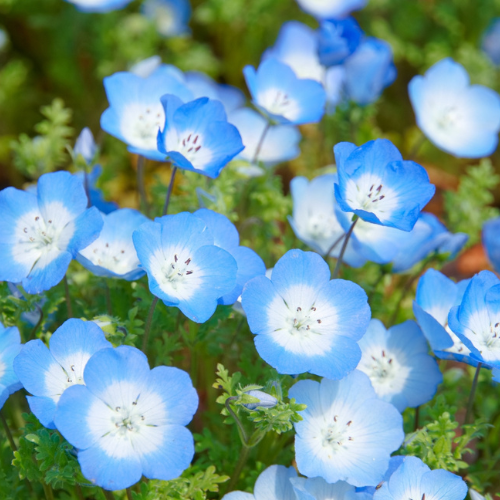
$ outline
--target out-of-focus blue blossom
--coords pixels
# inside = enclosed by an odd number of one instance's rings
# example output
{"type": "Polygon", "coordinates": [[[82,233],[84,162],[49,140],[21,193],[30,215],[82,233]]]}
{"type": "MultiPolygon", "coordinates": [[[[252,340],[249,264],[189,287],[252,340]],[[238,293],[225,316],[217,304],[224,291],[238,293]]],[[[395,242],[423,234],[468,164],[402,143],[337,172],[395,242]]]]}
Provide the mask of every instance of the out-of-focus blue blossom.
{"type": "Polygon", "coordinates": [[[362,352],[362,358],[357,368],[368,376],[378,396],[382,399],[392,404],[402,413],[407,407],[416,407],[431,400],[436,392],[438,384],[442,383],[442,375],[434,358],[428,355],[428,346],[425,338],[417,324],[413,321],[408,321],[394,326],[387,330],[379,319],[372,319],[366,333],[359,342],[362,352]]]}
{"type": "Polygon", "coordinates": [[[498,272],[500,272],[500,217],[488,221],[483,225],[482,238],[483,244],[488,258],[494,269],[498,272]]]}
{"type": "Polygon", "coordinates": [[[368,500],[367,496],[363,493],[357,493],[355,487],[342,480],[332,484],[327,483],[322,477],[311,478],[298,477],[289,479],[293,486],[297,500],[368,500]]]}
{"type": "Polygon", "coordinates": [[[13,364],[14,358],[18,355],[22,347],[19,331],[17,327],[5,327],[0,321],[0,411],[10,394],[11,395],[23,386],[19,381],[18,376],[14,373],[13,364]]]}
{"type": "Polygon", "coordinates": [[[173,72],[170,67],[162,65],[145,78],[129,72],[120,72],[104,79],[106,93],[110,107],[104,111],[101,117],[101,127],[107,132],[127,144],[130,152],[142,155],[152,160],[165,161],[165,155],[157,150],[157,139],[158,133],[165,123],[165,114],[160,98],[166,94],[173,94],[184,101],[189,101],[193,98],[192,93],[173,72]]]}
{"type": "Polygon", "coordinates": [[[500,18],[494,18],[490,23],[488,27],[485,31],[482,39],[481,48],[487,55],[494,65],[499,66],[500,64],[500,18]]]}
{"type": "Polygon", "coordinates": [[[77,139],[74,147],[73,152],[75,156],[81,155],[87,164],[91,164],[96,154],[98,149],[91,131],[87,126],[81,132],[77,139]]]}
{"type": "Polygon", "coordinates": [[[184,104],[179,98],[173,95],[165,95],[161,99],[165,114],[165,124],[163,129],[158,132],[157,143],[159,151],[178,168],[197,172],[212,178],[217,178],[223,167],[244,149],[240,134],[235,126],[229,123],[223,105],[219,101],[202,98],[184,104]]]}
{"type": "Polygon", "coordinates": [[[216,239],[202,219],[185,212],[174,215],[168,215],[157,219],[153,222],[145,222],[133,235],[134,245],[143,268],[148,274],[150,291],[168,306],[177,307],[191,320],[200,323],[207,321],[215,311],[219,299],[232,292],[235,288],[237,281],[237,263],[230,253],[216,245],[216,239]]]}
{"type": "Polygon", "coordinates": [[[404,459],[402,464],[392,475],[388,481],[383,483],[381,487],[375,492],[373,500],[400,500],[410,498],[414,499],[457,500],[463,500],[467,494],[468,489],[466,484],[461,477],[442,469],[432,470],[417,457],[409,456],[404,459]]]}
{"type": "Polygon", "coordinates": [[[279,402],[276,398],[262,391],[258,390],[250,390],[246,394],[259,400],[259,402],[253,403],[249,403],[244,405],[247,409],[252,410],[259,408],[273,408],[279,402]]]}
{"type": "MultiPolygon", "coordinates": [[[[102,190],[96,187],[98,181],[102,173],[102,167],[99,165],[95,165],[90,173],[87,174],[87,181],[88,193],[90,200],[90,205],[97,208],[101,212],[104,214],[108,214],[118,209],[117,203],[108,201],[105,200],[102,190]]],[[[85,180],[83,172],[79,172],[74,175],[80,179],[85,184],[85,180]]]]}
{"type": "Polygon", "coordinates": [[[73,4],[79,11],[89,13],[106,13],[114,10],[118,10],[123,8],[133,0],[65,0],[68,2],[73,4]]]}
{"type": "Polygon", "coordinates": [[[478,361],[473,358],[469,349],[453,332],[448,325],[448,316],[451,309],[460,304],[469,280],[455,283],[438,271],[430,269],[420,278],[417,288],[416,298],[413,304],[413,309],[415,316],[435,355],[442,359],[452,359],[476,366],[478,361]]]}
{"type": "Polygon", "coordinates": [[[126,279],[130,281],[138,279],[146,273],[141,267],[132,239],[133,232],[149,219],[138,211],[131,209],[119,209],[103,217],[104,223],[102,230],[98,238],[87,247],[81,250],[77,256],[77,260],[86,268],[97,276],[126,279]]]}
{"type": "Polygon", "coordinates": [[[492,367],[500,368],[500,279],[490,271],[482,271],[471,279],[465,291],[460,305],[452,308],[448,316],[449,327],[469,349],[474,358],[492,367]]]}
{"type": "Polygon", "coordinates": [[[61,396],[68,387],[77,384],[84,384],[83,378],[85,366],[92,355],[99,350],[111,346],[101,329],[93,322],[76,319],[69,319],[53,333],[49,341],[50,351],[42,341],[38,339],[28,342],[14,361],[14,369],[17,376],[25,388],[33,396],[27,396],[30,409],[44,426],[50,428],[55,428],[54,419],[57,404],[61,396]]]}
{"type": "Polygon", "coordinates": [[[370,319],[370,310],[365,292],[356,284],[341,279],[330,280],[330,268],[318,254],[291,249],[277,263],[273,269],[272,278],[260,276],[248,282],[243,291],[242,304],[251,331],[256,335],[254,341],[260,356],[280,373],[297,374],[307,372],[337,380],[342,378],[355,369],[361,357],[358,341],[364,335],[370,319]]]}
{"type": "Polygon", "coordinates": [[[319,30],[319,44],[318,48],[319,54],[319,59],[322,65],[327,67],[342,64],[350,55],[354,53],[360,44],[363,33],[356,20],[349,16],[348,18],[339,20],[328,20],[321,23],[319,30]]]}
{"type": "Polygon", "coordinates": [[[435,187],[429,181],[427,173],[423,167],[411,161],[404,161],[400,153],[392,143],[385,139],[377,139],[357,148],[354,144],[345,142],[337,144],[334,148],[339,180],[335,187],[335,195],[340,208],[346,212],[352,212],[367,222],[409,231],[413,228],[421,211],[435,193],[435,187]]]}
{"type": "Polygon", "coordinates": [[[447,57],[433,66],[422,76],[414,76],[409,85],[409,93],[418,126],[430,141],[442,150],[458,157],[478,158],[490,155],[495,151],[498,143],[498,133],[500,129],[500,96],[489,88],[478,85],[470,85],[469,77],[464,67],[447,57]]]}
{"type": "Polygon", "coordinates": [[[115,349],[109,348],[100,350],[89,359],[83,374],[84,385],[76,385],[66,390],[59,400],[55,417],[55,422],[59,431],[78,451],[78,459],[83,475],[93,483],[108,490],[117,490],[127,488],[140,480],[142,475],[150,479],[172,480],[176,478],[189,466],[194,454],[194,442],[191,432],[185,427],[191,420],[198,407],[198,396],[187,373],[174,367],[160,366],[150,370],[146,356],[138,349],[128,346],[121,346],[115,349]]]}
{"type": "Polygon", "coordinates": [[[27,293],[36,294],[49,289],[56,285],[62,280],[71,261],[81,249],[87,246],[99,236],[103,223],[102,218],[98,210],[94,207],[87,209],[88,200],[82,182],[76,177],[67,172],[62,171],[42,175],[37,184],[37,195],[10,187],[0,191],[0,281],[21,282],[27,293]]]}
{"type": "Polygon", "coordinates": [[[129,71],[134,74],[140,77],[145,78],[149,77],[153,72],[161,66],[162,62],[161,57],[157,55],[154,55],[150,57],[140,61],[131,66],[129,71]]]}
{"type": "MultiPolygon", "coordinates": [[[[288,219],[293,230],[298,238],[326,258],[326,254],[335,242],[340,241],[330,253],[330,256],[338,258],[342,245],[342,240],[338,240],[347,233],[339,222],[335,212],[336,204],[334,194],[334,185],[337,180],[337,174],[325,174],[317,177],[310,181],[303,177],[296,177],[291,181],[290,186],[293,202],[293,216],[288,219]]],[[[352,241],[349,240],[343,260],[352,266],[359,267],[365,263],[365,259],[354,250],[352,241]]]]}
{"type": "Polygon", "coordinates": [[[193,214],[202,220],[214,237],[214,244],[230,253],[235,260],[238,268],[236,278],[236,284],[233,290],[218,299],[218,303],[224,305],[229,305],[234,304],[242,292],[243,288],[249,280],[257,276],[265,274],[266,270],[264,262],[252,249],[239,245],[239,235],[237,229],[226,216],[207,209],[200,209],[193,214]]]}
{"type": "Polygon", "coordinates": [[[245,148],[237,157],[251,162],[255,159],[258,147],[258,154],[256,160],[266,164],[275,164],[293,159],[300,155],[299,143],[301,139],[301,135],[296,127],[289,125],[276,125],[272,126],[265,132],[267,121],[257,112],[248,108],[242,108],[235,111],[229,115],[228,121],[236,126],[241,136],[245,148]],[[265,131],[264,140],[260,141],[265,131]]]}
{"type": "Polygon", "coordinates": [[[394,406],[378,398],[367,376],[361,372],[356,370],[338,382],[324,378],[321,382],[306,380],[299,381],[289,390],[289,397],[295,399],[297,403],[308,405],[301,413],[303,420],[294,424],[296,432],[295,443],[296,461],[299,472],[308,477],[321,477],[329,483],[345,481],[354,486],[377,486],[382,479],[389,465],[390,454],[400,446],[404,438],[402,417],[394,406]]]}
{"type": "Polygon", "coordinates": [[[191,32],[188,25],[191,15],[191,6],[189,0],[145,0],[141,7],[142,12],[155,26],[159,34],[165,37],[170,37],[186,35],[191,32]]]}
{"type": "Polygon", "coordinates": [[[298,124],[314,123],[320,121],[324,113],[326,94],[321,84],[311,79],[300,79],[289,66],[272,57],[262,61],[257,71],[251,66],[244,67],[244,75],[254,104],[273,121],[285,124],[298,124]]]}
{"type": "Polygon", "coordinates": [[[352,12],[363,8],[366,4],[368,0],[297,0],[298,5],[306,12],[314,16],[319,19],[337,19],[346,17],[352,12]]]}

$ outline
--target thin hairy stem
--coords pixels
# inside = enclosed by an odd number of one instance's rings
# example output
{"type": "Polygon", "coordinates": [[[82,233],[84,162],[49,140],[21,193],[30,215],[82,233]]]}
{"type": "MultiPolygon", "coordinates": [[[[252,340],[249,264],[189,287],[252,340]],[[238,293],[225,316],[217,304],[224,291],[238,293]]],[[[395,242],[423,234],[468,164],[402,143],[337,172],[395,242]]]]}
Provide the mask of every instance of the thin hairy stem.
{"type": "Polygon", "coordinates": [[[172,170],[172,172],[170,182],[167,193],[164,206],[163,208],[162,215],[163,216],[167,214],[171,196],[173,189],[175,177],[176,173],[178,169],[174,166],[172,170]]]}
{"type": "Polygon", "coordinates": [[[465,418],[464,423],[467,424],[471,423],[471,420],[473,420],[473,407],[476,390],[477,388],[479,375],[482,364],[480,361],[477,366],[473,381],[469,398],[465,418]]]}
{"type": "Polygon", "coordinates": [[[343,259],[347,246],[349,240],[351,236],[355,226],[359,218],[355,216],[356,217],[348,231],[346,235],[342,246],[341,251],[334,270],[333,274],[332,279],[336,279],[338,276],[340,269],[342,265],[343,259]]]}
{"type": "Polygon", "coordinates": [[[28,341],[34,339],[36,334],[36,333],[40,327],[43,321],[44,316],[42,308],[36,304],[35,306],[39,312],[40,316],[37,322],[33,328],[32,329],[29,336],[28,341]]]}
{"type": "Polygon", "coordinates": [[[265,138],[270,128],[270,123],[268,120],[259,140],[258,144],[253,157],[252,160],[252,164],[255,164],[257,161],[261,151],[265,138]]]}
{"type": "Polygon", "coordinates": [[[42,483],[46,499],[47,500],[54,500],[53,490],[52,490],[51,486],[43,482],[42,483]]]}
{"type": "Polygon", "coordinates": [[[17,451],[17,447],[14,441],[13,436],[8,425],[8,424],[2,411],[0,411],[0,419],[4,428],[6,434],[10,445],[13,452],[17,451]]]}
{"type": "Polygon", "coordinates": [[[127,500],[133,500],[132,493],[131,489],[130,488],[126,488],[126,490],[127,500]]]}
{"type": "Polygon", "coordinates": [[[227,488],[227,492],[233,491],[238,481],[240,475],[248,459],[249,451],[250,453],[250,448],[244,445],[243,445],[240,453],[239,458],[232,476],[227,488]]]}
{"type": "Polygon", "coordinates": [[[342,234],[331,246],[325,254],[325,258],[327,258],[329,257],[331,253],[342,240],[346,235],[344,234],[342,234]]]}
{"type": "Polygon", "coordinates": [[[241,440],[244,447],[247,447],[248,443],[248,438],[245,430],[243,425],[241,421],[237,415],[233,410],[230,405],[231,401],[234,401],[240,398],[236,396],[226,398],[225,405],[226,409],[231,415],[235,421],[237,425],[241,440]]]}
{"type": "Polygon", "coordinates": [[[414,431],[417,431],[419,427],[419,422],[420,406],[417,406],[415,409],[414,426],[414,431]]]}

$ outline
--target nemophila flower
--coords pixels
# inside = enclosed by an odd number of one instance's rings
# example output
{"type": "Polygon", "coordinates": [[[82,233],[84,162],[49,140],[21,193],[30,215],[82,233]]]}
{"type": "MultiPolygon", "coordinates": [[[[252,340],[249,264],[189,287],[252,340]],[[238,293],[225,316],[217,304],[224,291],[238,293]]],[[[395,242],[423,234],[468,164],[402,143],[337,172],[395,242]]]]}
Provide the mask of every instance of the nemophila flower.
{"type": "Polygon", "coordinates": [[[272,465],[263,471],[258,477],[254,487],[254,493],[252,494],[240,491],[234,491],[223,496],[223,500],[296,500],[294,489],[290,480],[297,477],[297,473],[293,467],[288,468],[280,465],[272,465]]]}
{"type": "Polygon", "coordinates": [[[258,148],[257,160],[267,164],[272,164],[290,160],[296,158],[300,153],[299,143],[301,139],[301,135],[296,127],[289,125],[280,125],[270,126],[261,143],[261,139],[267,126],[267,121],[257,112],[248,108],[242,108],[235,111],[229,115],[228,121],[236,127],[241,135],[242,141],[245,147],[237,157],[253,163],[258,148]]]}
{"type": "Polygon", "coordinates": [[[238,270],[236,261],[229,252],[217,246],[216,239],[203,220],[196,216],[185,212],[174,215],[168,215],[151,222],[147,222],[134,232],[133,240],[141,265],[148,275],[150,291],[168,306],[177,307],[190,319],[199,323],[207,321],[215,311],[219,299],[232,292],[236,287],[238,270]]]}
{"type": "Polygon", "coordinates": [[[319,36],[319,57],[320,61],[323,66],[330,66],[342,64],[351,54],[353,54],[360,44],[363,33],[356,20],[351,17],[344,19],[335,19],[323,21],[320,26],[318,34],[319,36]]]}
{"type": "Polygon", "coordinates": [[[132,65],[129,70],[132,73],[140,77],[145,78],[149,77],[152,73],[162,65],[162,61],[161,57],[157,55],[154,55],[139,61],[132,65]]]}
{"type": "Polygon", "coordinates": [[[217,178],[223,167],[244,149],[240,134],[235,126],[229,123],[223,106],[220,102],[206,98],[200,98],[185,104],[177,97],[173,95],[164,95],[161,100],[165,113],[166,119],[164,129],[158,132],[157,145],[160,152],[178,168],[197,172],[212,178],[217,178]]]}
{"type": "Polygon", "coordinates": [[[413,310],[418,323],[437,357],[443,359],[452,359],[460,361],[476,366],[478,361],[474,357],[468,347],[453,333],[448,324],[448,316],[452,308],[460,304],[469,280],[456,283],[434,269],[429,269],[420,279],[417,287],[416,298],[413,304],[413,310]]]}
{"type": "Polygon", "coordinates": [[[297,500],[368,500],[364,493],[357,493],[355,487],[342,480],[332,484],[326,482],[323,478],[319,477],[311,478],[297,477],[289,479],[293,486],[297,500]]]}
{"type": "Polygon", "coordinates": [[[430,68],[424,76],[415,76],[409,84],[409,95],[415,113],[417,124],[427,138],[439,148],[457,157],[478,158],[492,154],[497,146],[500,127],[500,96],[491,89],[478,85],[470,85],[469,78],[465,68],[448,57],[430,68]]]}
{"type": "Polygon", "coordinates": [[[277,405],[278,401],[276,398],[262,391],[258,390],[249,390],[246,394],[259,400],[257,401],[259,402],[244,404],[245,407],[250,410],[254,410],[260,408],[272,408],[277,405]]]}
{"type": "MultiPolygon", "coordinates": [[[[95,165],[92,170],[92,171],[87,174],[87,181],[88,195],[90,199],[90,205],[96,208],[104,214],[108,214],[118,209],[118,205],[114,202],[108,201],[105,200],[102,190],[97,187],[97,183],[102,173],[102,167],[99,165],[95,165]]],[[[85,180],[83,172],[79,172],[74,175],[81,180],[85,188],[85,180]]]]}
{"type": "Polygon", "coordinates": [[[448,316],[449,327],[469,349],[474,358],[492,367],[500,368],[500,280],[491,271],[482,271],[471,279],[465,291],[460,305],[452,308],[448,316]]]}
{"type": "Polygon", "coordinates": [[[299,472],[308,477],[321,477],[329,483],[345,481],[354,486],[377,486],[382,479],[389,465],[390,454],[400,446],[404,438],[402,416],[392,405],[378,398],[367,376],[363,373],[356,370],[340,381],[324,379],[320,382],[308,380],[299,381],[289,390],[289,397],[295,399],[297,403],[308,405],[301,413],[303,420],[294,424],[296,432],[295,443],[296,461],[299,472]]]}
{"type": "Polygon", "coordinates": [[[191,15],[191,6],[189,0],[146,0],[141,7],[141,11],[147,18],[151,20],[159,34],[165,37],[181,36],[191,33],[188,25],[191,15]]]}
{"type": "Polygon", "coordinates": [[[85,385],[72,386],[63,394],[58,404],[55,419],[58,430],[78,451],[78,459],[84,476],[93,483],[108,490],[117,490],[127,488],[140,480],[142,475],[150,479],[172,480],[178,477],[189,465],[194,454],[194,444],[191,432],[185,427],[191,420],[198,407],[198,396],[187,373],[174,367],[160,366],[150,370],[146,356],[135,347],[121,346],[115,349],[102,349],[90,358],[83,374],[85,385]]]}
{"type": "Polygon", "coordinates": [[[500,217],[488,221],[484,224],[482,232],[482,242],[489,260],[493,267],[498,272],[500,272],[500,217]]]}
{"type": "Polygon", "coordinates": [[[380,398],[392,404],[402,413],[407,407],[417,407],[432,399],[437,390],[437,386],[442,382],[442,376],[435,359],[428,354],[428,348],[426,339],[417,324],[413,321],[407,321],[386,330],[382,322],[376,319],[372,319],[366,333],[359,342],[362,352],[362,357],[357,369],[368,375],[375,391],[380,398]]]}
{"type": "Polygon", "coordinates": [[[175,94],[181,99],[188,101],[192,99],[192,93],[175,75],[169,67],[160,66],[147,77],[143,78],[129,72],[120,72],[104,79],[104,85],[110,107],[104,111],[101,117],[101,127],[107,132],[127,144],[130,152],[142,155],[153,160],[164,161],[166,156],[157,150],[157,138],[158,132],[165,124],[165,115],[160,98],[166,94],[175,94]]]}
{"type": "MultiPolygon", "coordinates": [[[[389,466],[383,477],[381,482],[385,482],[389,480],[392,475],[400,466],[403,462],[406,457],[404,456],[397,455],[391,457],[389,461],[389,466]]],[[[372,500],[374,494],[378,488],[378,484],[377,487],[370,486],[366,487],[356,488],[356,491],[364,494],[367,496],[362,497],[362,500],[372,500]]]]}
{"type": "Polygon", "coordinates": [[[82,182],[70,173],[61,171],[42,175],[37,184],[37,195],[10,187],[0,191],[0,281],[21,282],[26,292],[32,294],[40,293],[56,285],[62,280],[71,261],[81,249],[87,246],[96,239],[103,225],[102,218],[95,206],[87,210],[88,201],[82,182]]]}
{"type": "Polygon", "coordinates": [[[75,156],[81,155],[87,164],[91,164],[97,152],[97,146],[94,140],[93,134],[89,128],[85,127],[81,132],[76,141],[74,147],[73,152],[75,156]]]}
{"type": "MultiPolygon", "coordinates": [[[[293,216],[288,218],[291,226],[297,237],[313,249],[324,256],[332,247],[346,232],[339,222],[335,212],[336,204],[334,194],[334,185],[337,180],[336,174],[324,174],[309,181],[304,177],[296,177],[291,181],[290,186],[293,202],[293,216]]],[[[343,260],[352,266],[358,267],[364,264],[365,260],[353,248],[353,242],[349,240],[343,260]]],[[[342,239],[330,253],[331,256],[338,257],[342,246],[342,239]]]]}
{"type": "Polygon", "coordinates": [[[324,113],[326,98],[325,92],[321,84],[314,80],[298,78],[290,67],[274,58],[266,58],[260,65],[257,71],[251,66],[246,66],[243,70],[246,82],[255,106],[272,120],[278,123],[293,124],[298,125],[308,123],[314,123],[320,121],[324,113]]]}
{"type": "Polygon", "coordinates": [[[297,374],[307,372],[334,379],[342,379],[357,366],[361,356],[358,342],[365,332],[370,318],[370,310],[365,292],[357,285],[351,282],[338,279],[330,281],[330,268],[318,254],[291,249],[278,261],[273,270],[271,279],[259,276],[248,282],[243,290],[242,303],[250,329],[255,335],[255,344],[260,356],[280,373],[297,374]]]}
{"type": "Polygon", "coordinates": [[[484,33],[482,39],[481,47],[483,51],[488,56],[492,63],[499,67],[500,63],[500,18],[494,18],[484,33]]]}
{"type": "Polygon", "coordinates": [[[403,161],[401,154],[389,140],[379,139],[357,147],[353,144],[345,142],[337,144],[334,149],[339,181],[335,186],[335,195],[340,208],[346,212],[352,212],[367,222],[409,231],[413,228],[422,209],[434,195],[435,187],[429,182],[429,178],[424,168],[411,161],[403,161]]]}
{"type": "Polygon", "coordinates": [[[5,327],[0,321],[0,410],[10,395],[20,389],[22,385],[14,371],[13,366],[14,359],[19,353],[21,349],[21,338],[17,327],[5,327]]]}
{"type": "Polygon", "coordinates": [[[71,3],[80,11],[88,13],[106,13],[111,11],[118,10],[123,8],[131,2],[131,0],[65,0],[70,3],[71,3]]]}
{"type": "Polygon", "coordinates": [[[102,330],[93,322],[88,322],[77,319],[69,319],[53,333],[49,342],[50,351],[40,339],[32,340],[26,344],[14,361],[14,369],[15,373],[25,388],[33,396],[27,396],[28,403],[32,412],[45,427],[55,428],[54,419],[57,404],[65,390],[73,385],[84,384],[83,376],[85,367],[91,356],[101,349],[111,347],[102,330]]]}
{"type": "Polygon", "coordinates": [[[388,481],[383,483],[381,487],[374,494],[374,500],[427,499],[438,500],[463,500],[467,494],[468,489],[466,484],[461,477],[442,469],[432,470],[417,457],[409,456],[404,459],[401,466],[396,470],[388,481]]]}
{"type": "Polygon", "coordinates": [[[366,4],[368,0],[297,0],[298,5],[306,12],[320,19],[335,19],[347,17],[352,12],[363,8],[366,4]]]}
{"type": "Polygon", "coordinates": [[[249,248],[239,245],[239,234],[236,228],[226,216],[204,208],[196,211],[192,214],[201,219],[213,236],[215,245],[227,251],[236,261],[237,267],[236,284],[232,291],[224,295],[218,299],[218,303],[224,305],[229,305],[234,304],[242,292],[244,285],[251,279],[257,276],[265,274],[266,270],[265,264],[255,251],[249,248]]]}
{"type": "Polygon", "coordinates": [[[77,256],[77,260],[86,268],[97,276],[126,279],[130,281],[138,279],[146,273],[141,267],[132,239],[133,232],[149,219],[138,211],[131,209],[119,209],[103,217],[104,221],[103,228],[98,238],[87,247],[81,250],[77,256]]]}

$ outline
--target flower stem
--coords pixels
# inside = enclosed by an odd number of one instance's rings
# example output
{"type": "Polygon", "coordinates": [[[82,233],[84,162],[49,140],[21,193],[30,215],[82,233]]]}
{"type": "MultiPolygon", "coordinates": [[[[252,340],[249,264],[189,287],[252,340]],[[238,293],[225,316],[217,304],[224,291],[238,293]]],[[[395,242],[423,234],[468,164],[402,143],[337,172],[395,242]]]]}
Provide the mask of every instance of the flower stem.
{"type": "Polygon", "coordinates": [[[40,315],[38,322],[35,325],[32,329],[29,336],[28,341],[33,339],[35,336],[43,321],[44,316],[43,311],[41,307],[37,305],[35,305],[40,315]]]}
{"type": "Polygon", "coordinates": [[[425,136],[421,131],[419,136],[411,149],[408,160],[413,161],[416,157],[420,149],[425,142],[426,138],[425,136]]]}
{"type": "Polygon", "coordinates": [[[133,500],[132,493],[130,488],[126,488],[126,492],[127,498],[129,500],[133,500]]]}
{"type": "Polygon", "coordinates": [[[54,500],[54,497],[53,492],[51,486],[42,481],[42,484],[44,491],[46,499],[47,500],[54,500]]]}
{"type": "Polygon", "coordinates": [[[79,500],[84,500],[84,498],[82,490],[79,484],[75,484],[75,492],[78,499],[79,500]]]}
{"type": "Polygon", "coordinates": [[[171,196],[174,184],[175,176],[178,169],[175,165],[172,170],[171,178],[166,197],[165,202],[163,209],[162,216],[166,215],[167,214],[171,196]]]}
{"type": "Polygon", "coordinates": [[[227,488],[227,492],[232,492],[237,483],[240,475],[248,459],[249,451],[250,453],[250,448],[244,445],[243,445],[240,453],[239,458],[227,488]]]}
{"type": "Polygon", "coordinates": [[[332,279],[336,279],[337,278],[343,261],[343,257],[347,247],[348,242],[351,236],[353,231],[356,224],[359,219],[356,215],[354,219],[354,220],[346,235],[342,246],[341,251],[334,270],[332,277],[332,279]]]}
{"type": "Polygon", "coordinates": [[[17,451],[17,447],[15,443],[11,432],[7,422],[4,415],[2,411],[0,411],[0,419],[2,423],[9,442],[13,452],[17,451]]]}
{"type": "Polygon", "coordinates": [[[102,490],[106,499],[109,500],[115,500],[115,498],[112,492],[104,489],[102,487],[102,490]]]}
{"type": "Polygon", "coordinates": [[[247,447],[248,439],[246,432],[243,425],[241,421],[237,415],[230,406],[231,401],[235,401],[240,398],[236,396],[226,398],[225,405],[226,409],[231,415],[235,421],[238,427],[240,438],[244,447],[247,447]]]}
{"type": "Polygon", "coordinates": [[[325,254],[325,259],[329,257],[331,253],[345,236],[345,234],[342,234],[331,246],[325,254]]]}
{"type": "Polygon", "coordinates": [[[420,406],[417,406],[415,409],[414,425],[414,429],[415,433],[418,429],[419,427],[419,420],[420,406]]]}
{"type": "Polygon", "coordinates": [[[149,206],[145,187],[145,183],[144,178],[145,174],[146,158],[139,154],[137,162],[137,188],[139,196],[140,202],[140,207],[144,210],[146,215],[149,216],[149,206]]]}
{"type": "Polygon", "coordinates": [[[67,312],[68,318],[73,318],[73,312],[71,300],[70,295],[69,286],[67,278],[67,274],[64,278],[65,294],[66,298],[67,312]]]}
{"type": "Polygon", "coordinates": [[[153,317],[155,308],[159,299],[157,298],[159,297],[154,297],[154,298],[149,309],[145,325],[144,332],[142,347],[142,352],[146,353],[152,322],[153,317]]]}
{"type": "Polygon", "coordinates": [[[270,128],[270,123],[268,120],[260,138],[251,163],[254,164],[257,162],[259,156],[266,136],[270,128]]]}
{"type": "Polygon", "coordinates": [[[477,366],[473,381],[469,398],[465,418],[464,423],[467,424],[471,423],[471,419],[473,419],[473,405],[478,382],[479,375],[482,364],[480,361],[477,366]]]}

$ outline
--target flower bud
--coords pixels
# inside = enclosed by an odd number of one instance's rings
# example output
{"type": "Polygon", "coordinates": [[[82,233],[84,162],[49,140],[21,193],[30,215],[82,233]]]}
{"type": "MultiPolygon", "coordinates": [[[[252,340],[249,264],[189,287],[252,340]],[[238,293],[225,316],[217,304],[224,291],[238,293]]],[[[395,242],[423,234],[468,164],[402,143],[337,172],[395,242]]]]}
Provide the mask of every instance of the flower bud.
{"type": "Polygon", "coordinates": [[[259,402],[253,403],[249,403],[244,405],[247,409],[251,410],[255,410],[257,408],[273,408],[279,402],[276,398],[266,393],[259,390],[249,390],[246,394],[255,398],[259,399],[259,402]]]}

